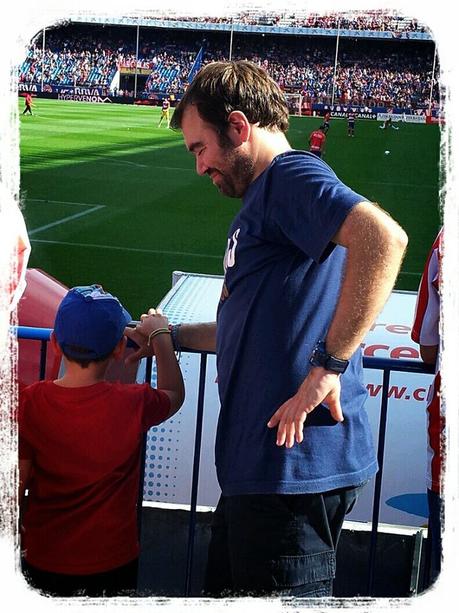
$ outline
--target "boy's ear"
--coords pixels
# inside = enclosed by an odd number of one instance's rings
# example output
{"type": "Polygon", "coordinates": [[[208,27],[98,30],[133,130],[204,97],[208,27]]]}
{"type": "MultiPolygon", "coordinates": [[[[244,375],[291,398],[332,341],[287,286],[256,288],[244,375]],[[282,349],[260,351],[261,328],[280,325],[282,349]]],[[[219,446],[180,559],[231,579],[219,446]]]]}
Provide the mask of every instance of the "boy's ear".
{"type": "Polygon", "coordinates": [[[54,332],[51,332],[50,341],[50,342],[52,349],[56,356],[62,356],[63,354],[62,350],[58,343],[56,338],[54,332]]]}
{"type": "Polygon", "coordinates": [[[121,340],[119,342],[115,347],[112,353],[112,358],[116,360],[120,360],[122,357],[124,353],[126,347],[127,341],[127,337],[123,336],[121,340]]]}

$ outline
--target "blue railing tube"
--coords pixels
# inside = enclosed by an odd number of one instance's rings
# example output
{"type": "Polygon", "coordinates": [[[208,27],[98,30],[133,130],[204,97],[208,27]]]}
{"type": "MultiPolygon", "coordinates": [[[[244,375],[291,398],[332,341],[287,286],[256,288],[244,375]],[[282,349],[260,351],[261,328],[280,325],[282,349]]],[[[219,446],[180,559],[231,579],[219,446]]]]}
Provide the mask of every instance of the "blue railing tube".
{"type": "Polygon", "coordinates": [[[43,328],[23,326],[18,326],[16,327],[12,327],[13,332],[15,332],[20,339],[38,340],[43,341],[49,341],[51,334],[53,330],[50,328],[43,328]]]}

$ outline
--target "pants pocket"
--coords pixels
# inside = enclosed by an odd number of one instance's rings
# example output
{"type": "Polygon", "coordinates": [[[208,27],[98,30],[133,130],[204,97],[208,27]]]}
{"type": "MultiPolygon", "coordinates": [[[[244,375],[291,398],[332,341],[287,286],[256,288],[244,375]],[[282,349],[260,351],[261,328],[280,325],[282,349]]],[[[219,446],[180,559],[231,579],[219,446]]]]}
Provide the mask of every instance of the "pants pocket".
{"type": "Polygon", "coordinates": [[[292,587],[329,580],[334,578],[336,569],[336,558],[334,550],[325,552],[299,556],[285,556],[270,562],[273,579],[278,587],[292,587]]]}
{"type": "Polygon", "coordinates": [[[282,556],[273,560],[241,560],[233,576],[233,580],[236,591],[242,591],[257,595],[265,593],[282,592],[300,595],[315,595],[326,596],[331,595],[332,581],[335,575],[336,565],[335,551],[331,550],[326,552],[296,556],[282,556]]]}

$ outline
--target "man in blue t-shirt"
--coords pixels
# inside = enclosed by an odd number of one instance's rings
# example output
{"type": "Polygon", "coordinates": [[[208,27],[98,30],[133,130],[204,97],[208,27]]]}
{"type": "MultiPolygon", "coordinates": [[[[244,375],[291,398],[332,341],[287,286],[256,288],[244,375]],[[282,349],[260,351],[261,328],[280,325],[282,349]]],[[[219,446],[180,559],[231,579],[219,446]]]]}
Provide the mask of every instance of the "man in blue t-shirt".
{"type": "MultiPolygon", "coordinates": [[[[365,405],[366,394],[362,379],[361,342],[389,296],[396,278],[407,242],[405,233],[385,212],[343,184],[327,164],[308,152],[292,150],[287,140],[288,112],[282,91],[264,71],[248,61],[211,63],[202,69],[187,90],[172,118],[172,127],[181,128],[187,149],[195,156],[198,175],[208,175],[216,187],[228,197],[242,198],[242,206],[229,229],[224,263],[225,275],[216,323],[184,324],[171,328],[175,346],[216,352],[221,406],[215,446],[217,474],[222,494],[214,514],[205,589],[207,595],[268,595],[331,596],[336,560],[336,548],[344,517],[354,504],[360,489],[376,472],[377,466],[365,405]]],[[[142,345],[135,357],[149,354],[149,348],[142,345]]]]}

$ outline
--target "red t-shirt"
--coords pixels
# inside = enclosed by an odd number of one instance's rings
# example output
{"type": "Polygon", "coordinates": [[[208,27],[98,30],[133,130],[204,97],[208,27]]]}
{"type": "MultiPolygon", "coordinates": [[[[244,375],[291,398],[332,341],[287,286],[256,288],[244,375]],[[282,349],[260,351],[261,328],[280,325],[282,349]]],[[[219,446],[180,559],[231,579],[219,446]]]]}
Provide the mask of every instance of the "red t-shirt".
{"type": "Polygon", "coordinates": [[[318,130],[313,132],[312,133],[310,137],[310,150],[313,151],[321,151],[324,142],[326,138],[325,134],[322,131],[318,130]]]}
{"type": "Polygon", "coordinates": [[[138,492],[142,435],[152,426],[165,420],[170,410],[170,402],[166,393],[144,385],[101,382],[87,387],[73,388],[62,387],[50,381],[42,381],[27,387],[21,395],[19,410],[19,458],[32,460],[33,470],[26,510],[23,519],[24,531],[22,541],[26,560],[32,565],[45,571],[67,574],[92,574],[107,571],[126,564],[138,556],[139,548],[137,533],[136,506],[138,492]]]}

